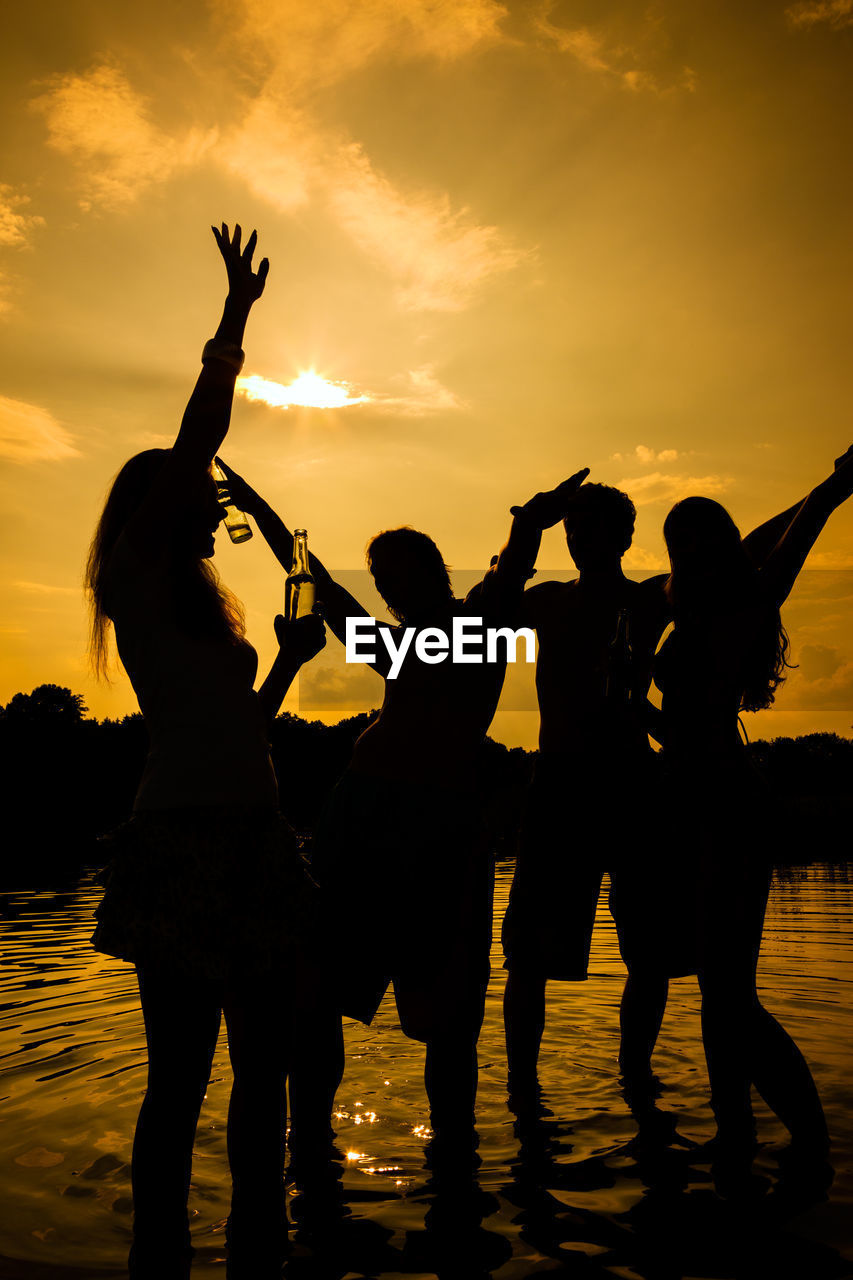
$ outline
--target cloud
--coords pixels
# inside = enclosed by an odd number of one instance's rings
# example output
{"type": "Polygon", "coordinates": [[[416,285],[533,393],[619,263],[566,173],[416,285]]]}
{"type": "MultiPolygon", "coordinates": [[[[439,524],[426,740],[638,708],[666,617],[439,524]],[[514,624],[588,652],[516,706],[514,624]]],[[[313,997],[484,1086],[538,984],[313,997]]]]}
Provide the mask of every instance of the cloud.
{"type": "Polygon", "coordinates": [[[29,205],[29,197],[16,192],[10,185],[0,183],[0,245],[10,247],[24,247],[29,244],[31,232],[34,228],[44,226],[45,222],[43,217],[22,211],[22,206],[29,205]]]}
{"type": "Polygon", "coordinates": [[[398,301],[404,310],[458,311],[469,305],[476,290],[490,277],[517,267],[528,255],[510,244],[495,226],[478,225],[467,208],[454,210],[447,195],[402,192],[375,169],[359,144],[350,144],[339,151],[333,179],[327,191],[329,204],[341,225],[361,250],[389,272],[398,282],[398,301]]]}
{"type": "Polygon", "coordinates": [[[15,588],[28,594],[40,596],[53,595],[67,595],[80,596],[80,587],[60,586],[27,581],[15,581],[11,585],[15,588]]]}
{"type": "Polygon", "coordinates": [[[359,711],[375,707],[382,698],[382,679],[370,668],[363,664],[344,665],[342,661],[338,667],[314,664],[303,666],[299,676],[299,703],[300,711],[326,707],[351,708],[359,711]]]}
{"type": "Polygon", "coordinates": [[[120,69],[104,62],[81,75],[71,74],[56,77],[48,91],[34,100],[33,107],[43,113],[47,122],[49,146],[72,158],[82,170],[84,197],[80,205],[86,210],[94,203],[111,210],[124,208],[152,183],[165,181],[179,168],[195,164],[216,141],[216,132],[192,129],[180,137],[174,137],[151,122],[145,100],[134,90],[120,69]]]}
{"type": "Polygon", "coordinates": [[[283,213],[291,213],[308,204],[322,180],[325,148],[316,130],[295,104],[286,97],[280,100],[266,93],[251,104],[243,121],[229,133],[221,157],[225,167],[242,178],[253,193],[283,213]]]}
{"type": "Polygon", "coordinates": [[[848,570],[853,568],[853,553],[837,550],[839,551],[830,551],[812,551],[809,555],[806,566],[810,569],[833,570],[848,570]]]}
{"type": "Polygon", "coordinates": [[[834,647],[821,644],[805,644],[797,655],[798,667],[789,674],[785,696],[786,706],[812,710],[846,710],[853,707],[853,660],[834,647]]]}
{"type": "Polygon", "coordinates": [[[407,416],[424,416],[439,412],[463,410],[466,406],[464,402],[451,390],[440,383],[434,373],[432,365],[424,365],[409,372],[400,379],[406,389],[402,395],[381,398],[376,406],[384,411],[400,413],[407,416]]]}
{"type": "Polygon", "coordinates": [[[294,406],[302,406],[320,409],[338,409],[368,402],[371,398],[366,395],[350,396],[350,383],[329,381],[311,370],[300,373],[290,384],[283,384],[255,375],[237,378],[237,391],[251,401],[260,401],[272,407],[284,409],[294,406]]]}
{"type": "Polygon", "coordinates": [[[673,503],[690,495],[715,496],[725,491],[732,483],[731,478],[712,474],[700,477],[688,476],[679,474],[667,475],[660,472],[654,472],[643,476],[621,479],[615,484],[619,489],[627,492],[637,506],[660,502],[673,503]]]}
{"type": "MultiPolygon", "coordinates": [[[[568,28],[552,23],[550,16],[555,4],[546,2],[534,19],[534,26],[538,34],[588,70],[610,78],[628,92],[647,92],[660,95],[676,92],[694,92],[696,87],[696,73],[689,67],[682,67],[675,77],[662,80],[659,75],[637,64],[643,56],[642,48],[634,48],[620,41],[615,43],[599,31],[586,26],[568,28]]],[[[648,43],[648,32],[643,30],[638,43],[643,46],[648,43]]],[[[656,24],[651,22],[647,30],[653,30],[656,24]]]]}
{"type": "Polygon", "coordinates": [[[530,253],[512,244],[497,227],[481,224],[465,206],[455,210],[447,193],[404,190],[376,169],[361,144],[338,137],[316,125],[288,95],[277,99],[267,91],[251,105],[247,118],[227,140],[224,150],[227,167],[242,177],[255,194],[286,215],[312,203],[327,210],[355,246],[396,281],[398,302],[404,311],[457,311],[469,306],[479,288],[491,278],[511,270],[530,258],[530,253]]]}
{"type": "MultiPolygon", "coordinates": [[[[355,5],[346,0],[244,0],[242,6],[242,40],[246,52],[258,68],[277,78],[281,86],[305,99],[378,61],[430,58],[449,62],[504,39],[500,28],[508,9],[496,0],[365,0],[355,5]]],[[[234,4],[218,4],[232,41],[235,22],[234,4]]]]}
{"type": "MultiPolygon", "coordinates": [[[[485,281],[512,269],[530,257],[492,225],[485,224],[466,207],[455,207],[445,191],[405,189],[376,167],[359,142],[321,122],[322,98],[335,84],[379,59],[459,59],[504,38],[499,28],[508,10],[494,0],[374,0],[354,7],[349,0],[278,0],[274,3],[246,0],[242,5],[247,83],[255,83],[253,94],[237,104],[236,123],[222,132],[202,126],[174,136],[153,122],[148,102],[135,90],[119,67],[105,62],[84,73],[59,76],[33,104],[47,120],[49,145],[72,158],[80,171],[84,208],[124,209],[152,184],[166,182],[178,171],[206,160],[241,178],[252,192],[286,215],[309,205],[329,213],[355,245],[394,280],[399,306],[408,311],[458,311],[469,305],[485,281]]],[[[234,8],[221,6],[231,48],[235,39],[234,8]]]]}
{"type": "Polygon", "coordinates": [[[396,380],[401,386],[400,394],[366,393],[352,396],[352,385],[344,380],[330,381],[311,371],[301,373],[288,385],[253,374],[237,379],[237,392],[248,400],[284,410],[294,406],[303,406],[323,410],[369,405],[372,411],[384,414],[393,413],[404,416],[419,417],[436,413],[463,409],[465,405],[455,393],[440,383],[431,364],[408,371],[396,380]]]}
{"type": "Polygon", "coordinates": [[[837,29],[853,25],[853,0],[802,0],[786,8],[786,15],[793,26],[808,27],[824,22],[837,29]]]}
{"type": "Polygon", "coordinates": [[[667,463],[677,460],[680,455],[676,449],[665,449],[657,452],[652,448],[640,444],[635,447],[634,451],[630,454],[615,453],[611,455],[611,460],[620,462],[625,461],[638,461],[644,464],[651,464],[656,462],[667,463]]]}
{"type": "Polygon", "coordinates": [[[156,448],[169,449],[175,444],[175,433],[164,433],[147,430],[136,433],[133,437],[133,442],[146,449],[156,448]]]}
{"type": "Polygon", "coordinates": [[[828,678],[834,675],[842,665],[843,661],[841,654],[836,648],[822,644],[805,644],[800,650],[798,656],[798,665],[804,677],[811,681],[828,678]]]}
{"type": "Polygon", "coordinates": [[[61,459],[80,455],[71,435],[50,412],[36,405],[0,396],[0,456],[21,463],[61,459]]]}
{"type": "Polygon", "coordinates": [[[623,561],[623,567],[628,570],[644,571],[649,570],[659,572],[668,569],[667,555],[663,551],[651,552],[633,543],[625,554],[623,561]]]}

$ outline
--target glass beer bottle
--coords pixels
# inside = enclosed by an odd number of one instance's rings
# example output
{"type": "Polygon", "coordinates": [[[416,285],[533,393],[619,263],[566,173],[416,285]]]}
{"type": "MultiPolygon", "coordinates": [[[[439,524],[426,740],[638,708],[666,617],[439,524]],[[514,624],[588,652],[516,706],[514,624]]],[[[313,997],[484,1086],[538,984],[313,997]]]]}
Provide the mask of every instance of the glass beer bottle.
{"type": "Polygon", "coordinates": [[[310,571],[307,543],[307,532],[303,529],[295,529],[294,536],[292,567],[286,578],[284,616],[288,623],[312,613],[316,597],[315,580],[310,571]]]}
{"type": "Polygon", "coordinates": [[[211,473],[216,484],[218,500],[225,508],[224,524],[231,540],[234,544],[243,542],[253,537],[253,533],[245,513],[241,511],[231,502],[227,476],[215,459],[211,466],[211,473]]]}

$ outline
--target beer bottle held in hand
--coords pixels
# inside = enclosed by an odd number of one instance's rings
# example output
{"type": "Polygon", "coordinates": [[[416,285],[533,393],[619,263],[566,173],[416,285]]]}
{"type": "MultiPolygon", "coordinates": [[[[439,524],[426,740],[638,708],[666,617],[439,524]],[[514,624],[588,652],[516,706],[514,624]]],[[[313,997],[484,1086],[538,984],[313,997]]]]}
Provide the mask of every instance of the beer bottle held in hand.
{"type": "Polygon", "coordinates": [[[294,533],[293,558],[291,569],[286,578],[284,615],[287,622],[291,623],[302,617],[312,613],[316,598],[315,580],[310,571],[307,543],[307,532],[303,529],[296,529],[294,533]]]}
{"type": "Polygon", "coordinates": [[[632,701],[633,658],[630,637],[630,627],[629,610],[619,609],[616,630],[608,647],[605,686],[605,698],[609,703],[627,705],[632,701]]]}
{"type": "Polygon", "coordinates": [[[216,484],[218,500],[225,508],[224,524],[231,540],[234,544],[243,542],[253,537],[253,532],[249,524],[246,514],[234,506],[230,499],[227,476],[215,460],[211,467],[211,473],[216,484]]]}

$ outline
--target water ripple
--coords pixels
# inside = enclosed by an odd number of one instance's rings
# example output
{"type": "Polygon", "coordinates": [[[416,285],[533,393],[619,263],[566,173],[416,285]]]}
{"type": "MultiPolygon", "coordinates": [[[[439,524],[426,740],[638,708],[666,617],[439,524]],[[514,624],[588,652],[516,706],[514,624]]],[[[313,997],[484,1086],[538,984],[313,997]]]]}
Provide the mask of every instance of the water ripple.
{"type": "MultiPolygon", "coordinates": [[[[546,1110],[521,1120],[507,1111],[501,1006],[504,976],[497,944],[480,1048],[481,1078],[478,1112],[481,1197],[467,1219],[439,1207],[424,1160],[431,1134],[422,1084],[423,1047],[401,1037],[392,1000],[385,1001],[371,1028],[346,1024],[348,1070],[335,1107],[338,1144],[346,1154],[344,1186],[353,1214],[347,1225],[353,1253],[339,1275],[471,1276],[511,1280],[541,1272],[586,1277],[804,1276],[829,1279],[849,1275],[850,1211],[853,1200],[853,1086],[848,1060],[853,1020],[853,893],[849,867],[815,867],[778,878],[772,892],[758,981],[769,1008],[781,1017],[812,1064],[836,1142],[837,1177],[830,1204],[805,1207],[792,1229],[767,1207],[779,1193],[773,1156],[784,1131],[759,1103],[763,1148],[757,1166],[770,1188],[755,1219],[761,1249],[751,1269],[737,1270],[745,1239],[725,1204],[712,1195],[707,1166],[691,1164],[687,1146],[649,1152],[619,1091],[614,1061],[623,970],[603,894],[588,984],[548,984],[548,1024],[540,1063],[546,1110]],[[452,1236],[453,1268],[445,1265],[452,1236]]],[[[130,1226],[129,1160],[133,1125],[145,1084],[144,1032],[132,968],[93,952],[89,940],[99,891],[89,876],[74,892],[10,891],[0,896],[0,1083],[5,1139],[0,1157],[0,1275],[5,1280],[69,1280],[122,1274],[130,1226]]],[[[705,1141],[712,1133],[694,978],[674,981],[656,1062],[667,1087],[661,1105],[687,1143],[705,1141]]],[[[223,1225],[227,1210],[225,1125],[230,1077],[224,1036],[218,1048],[199,1131],[193,1177],[194,1236],[200,1249],[193,1276],[224,1276],[223,1225]]],[[[507,898],[512,868],[501,866],[497,876],[496,933],[507,898]]],[[[296,1249],[293,1276],[313,1276],[306,1251],[296,1249]]]]}

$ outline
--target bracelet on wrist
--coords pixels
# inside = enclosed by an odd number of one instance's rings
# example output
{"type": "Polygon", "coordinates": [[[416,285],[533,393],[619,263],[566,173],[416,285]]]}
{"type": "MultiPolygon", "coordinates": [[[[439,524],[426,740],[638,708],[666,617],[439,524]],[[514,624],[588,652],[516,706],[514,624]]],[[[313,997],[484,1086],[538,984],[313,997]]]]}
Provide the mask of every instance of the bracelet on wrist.
{"type": "Polygon", "coordinates": [[[207,341],[204,346],[201,359],[203,363],[213,360],[219,360],[231,366],[239,374],[242,369],[245,357],[242,348],[235,343],[214,338],[207,341]]]}

